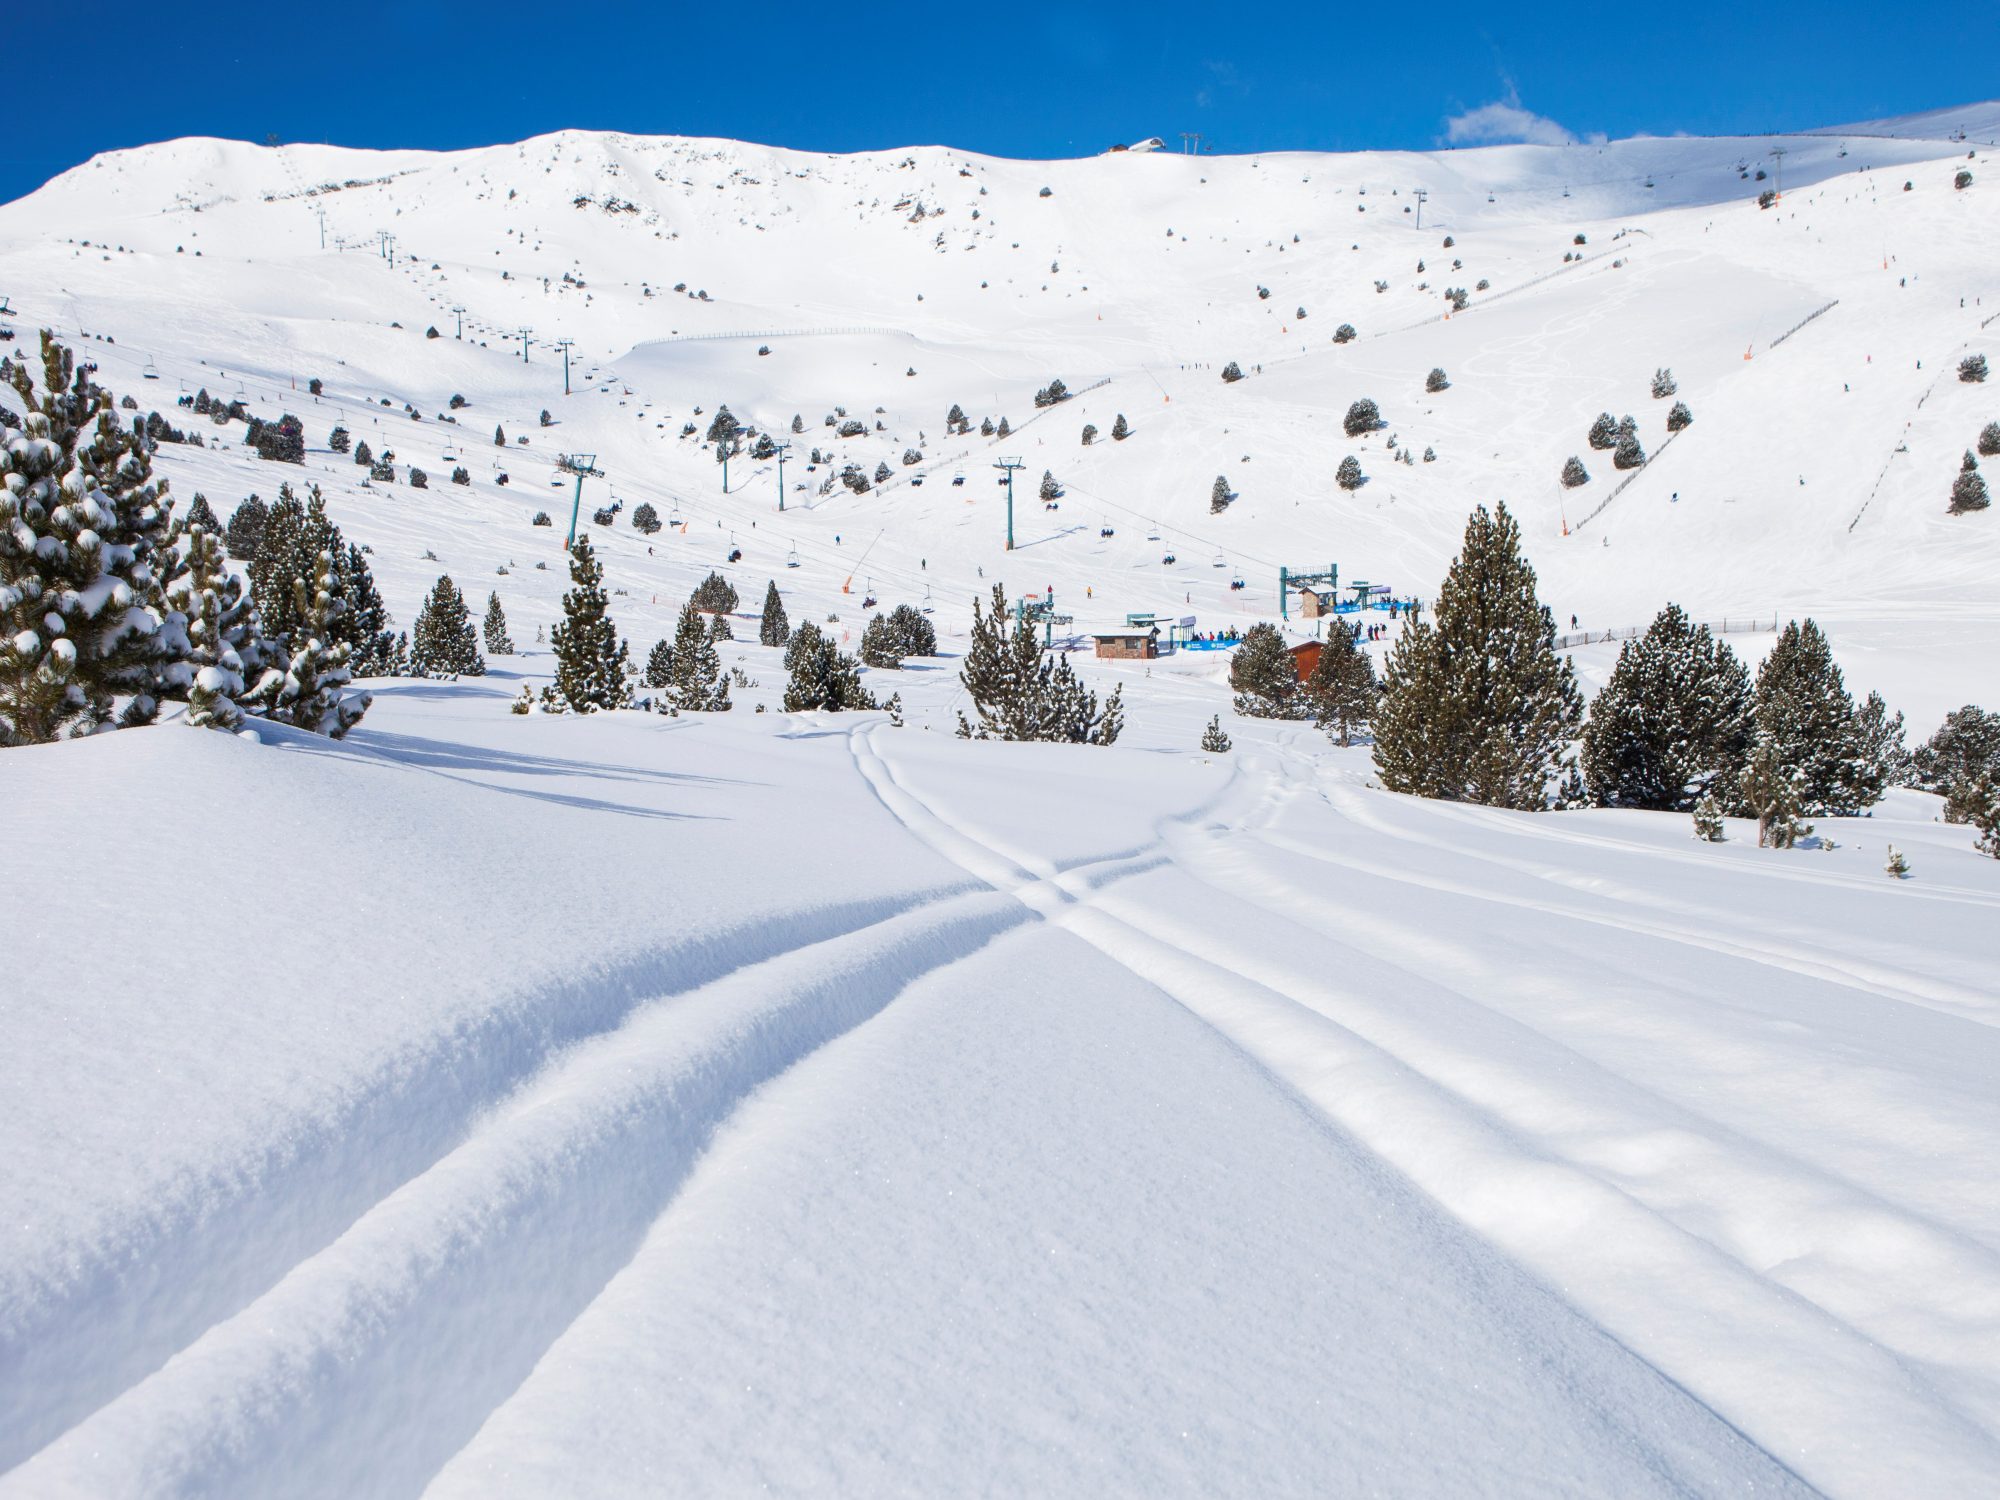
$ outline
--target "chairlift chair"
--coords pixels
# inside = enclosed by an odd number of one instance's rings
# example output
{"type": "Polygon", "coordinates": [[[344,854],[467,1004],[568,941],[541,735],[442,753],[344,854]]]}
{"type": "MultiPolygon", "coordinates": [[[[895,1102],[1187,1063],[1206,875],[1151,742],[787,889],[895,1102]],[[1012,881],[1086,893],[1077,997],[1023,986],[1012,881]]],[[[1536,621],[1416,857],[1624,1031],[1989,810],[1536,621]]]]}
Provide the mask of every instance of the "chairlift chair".
{"type": "Polygon", "coordinates": [[[800,558],[794,545],[789,552],[786,561],[786,567],[795,569],[801,566],[800,558]]]}
{"type": "Polygon", "coordinates": [[[146,380],[157,380],[161,378],[155,363],[149,357],[142,371],[142,378],[146,380]]]}
{"type": "Polygon", "coordinates": [[[1163,565],[1173,565],[1176,561],[1176,557],[1174,553],[1170,551],[1163,556],[1163,565]]]}
{"type": "Polygon", "coordinates": [[[959,472],[954,475],[952,483],[955,487],[962,487],[965,482],[965,477],[963,473],[959,472]]]}
{"type": "Polygon", "coordinates": [[[1227,567],[1227,562],[1223,553],[1219,552],[1213,557],[1212,566],[1216,568],[1223,568],[1227,567]]]}

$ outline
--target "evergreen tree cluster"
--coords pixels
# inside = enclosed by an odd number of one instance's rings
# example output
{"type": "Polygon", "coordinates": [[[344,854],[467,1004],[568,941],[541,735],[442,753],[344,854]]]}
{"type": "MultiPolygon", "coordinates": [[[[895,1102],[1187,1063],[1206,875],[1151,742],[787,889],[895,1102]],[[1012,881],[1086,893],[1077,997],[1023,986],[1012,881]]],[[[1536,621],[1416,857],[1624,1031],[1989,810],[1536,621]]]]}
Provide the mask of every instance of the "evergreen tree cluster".
{"type": "Polygon", "coordinates": [[[661,712],[721,712],[730,710],[729,683],[723,673],[712,637],[692,599],[681,611],[673,641],[660,640],[651,651],[643,677],[644,685],[662,693],[658,705],[661,712]]]}
{"type": "Polygon", "coordinates": [[[1962,514],[1984,510],[1991,504],[1988,489],[1973,453],[1968,450],[1963,457],[1961,468],[1951,487],[1948,514],[1962,514]]]}
{"type": "Polygon", "coordinates": [[[886,615],[876,614],[864,630],[859,659],[870,668],[897,669],[904,658],[936,655],[935,629],[920,611],[904,603],[886,615]]]}
{"type": "Polygon", "coordinates": [[[961,681],[973,703],[977,723],[960,714],[958,734],[962,738],[1095,744],[1108,747],[1122,730],[1122,687],[1100,705],[1097,695],[1082,687],[1064,654],[1046,650],[1037,638],[1033,621],[1021,616],[1009,622],[1004,586],[995,583],[988,609],[975,599],[971,642],[961,667],[961,681]]]}
{"type": "Polygon", "coordinates": [[[245,439],[246,445],[255,449],[263,460],[304,464],[306,448],[303,424],[296,416],[286,412],[277,422],[266,423],[254,417],[249,419],[245,439]]]}
{"type": "Polygon", "coordinates": [[[839,650],[836,643],[811,622],[804,622],[793,632],[785,650],[784,662],[789,675],[781,706],[787,712],[829,711],[837,712],[873,709],[878,705],[862,684],[859,662],[839,650]]]}

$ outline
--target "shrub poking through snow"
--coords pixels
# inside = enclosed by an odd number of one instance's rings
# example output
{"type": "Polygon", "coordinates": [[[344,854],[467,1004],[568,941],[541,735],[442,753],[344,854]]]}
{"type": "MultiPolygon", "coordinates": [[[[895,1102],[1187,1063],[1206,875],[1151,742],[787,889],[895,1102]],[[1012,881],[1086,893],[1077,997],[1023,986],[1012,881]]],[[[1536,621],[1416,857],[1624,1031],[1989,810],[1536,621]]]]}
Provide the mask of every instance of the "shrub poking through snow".
{"type": "Polygon", "coordinates": [[[1221,729],[1218,714],[1212,716],[1201,737],[1200,748],[1205,752],[1213,754],[1227,753],[1231,750],[1233,742],[1228,734],[1221,729]]]}
{"type": "Polygon", "coordinates": [[[1450,383],[1444,370],[1440,367],[1434,367],[1426,377],[1425,388],[1427,392],[1435,394],[1449,389],[1450,383]]]}

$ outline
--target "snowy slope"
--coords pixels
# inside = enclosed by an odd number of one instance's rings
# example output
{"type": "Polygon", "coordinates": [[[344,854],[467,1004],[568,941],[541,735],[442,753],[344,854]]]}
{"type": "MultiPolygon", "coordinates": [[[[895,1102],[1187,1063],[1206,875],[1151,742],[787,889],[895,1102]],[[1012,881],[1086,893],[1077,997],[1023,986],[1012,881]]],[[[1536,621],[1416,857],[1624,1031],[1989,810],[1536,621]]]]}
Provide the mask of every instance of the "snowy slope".
{"type": "MultiPolygon", "coordinates": [[[[1613,811],[1529,817],[1384,795],[1366,758],[1295,727],[1230,720],[1231,757],[1191,749],[1226,699],[1222,653],[1077,667],[1094,689],[1123,685],[1130,729],[1111,751],[956,742],[956,662],[976,592],[1053,590],[1078,631],[1151,610],[1215,629],[1275,616],[1281,564],[1432,595],[1475,500],[1515,507],[1553,609],[1601,632],[1680,600],[1756,659],[1775,616],[1817,613],[1857,689],[1881,688],[1920,736],[1963,701],[2000,701],[2000,521],[1943,515],[1946,486],[1996,399],[1952,374],[1963,351],[2000,356],[1986,159],[1921,118],[1816,135],[1437,153],[1007,162],[936,147],[836,158],[723,142],[574,133],[451,155],[180,141],[97,159],[0,213],[0,327],[56,326],[112,386],[216,443],[159,453],[183,503],[317,481],[405,627],[439,572],[503,597],[522,651],[476,683],[393,682],[340,745],[260,725],[260,743],[160,727],[0,756],[0,842],[42,882],[0,975],[0,1495],[816,1493],[1980,1494],[2000,1469],[2000,1019],[1992,981],[2000,868],[1910,792],[1790,853],[1691,842],[1683,819],[1613,811]],[[511,716],[506,700],[548,676],[572,486],[553,466],[568,451],[597,456],[584,497],[622,631],[642,655],[712,567],[855,644],[866,598],[930,605],[947,655],[869,679],[910,721],[777,713],[784,670],[744,617],[722,658],[754,680],[726,718],[511,716]],[[174,401],[198,389],[307,422],[305,469],[266,464],[174,401]],[[719,403],[795,444],[784,473],[743,456],[723,478],[699,436],[719,403]],[[104,942],[105,867],[166,899],[170,941],[104,942]],[[1583,435],[1599,410],[1635,414],[1654,461],[1627,486],[1583,435]],[[324,446],[336,421],[398,463],[387,486],[324,446]],[[855,497],[806,463],[814,445],[892,480],[855,497]],[[1663,451],[1662,364],[1697,420],[1663,451]],[[1018,455],[1014,556],[991,464],[1018,455]],[[1340,415],[1367,394],[1390,425],[1351,442],[1340,415]],[[674,524],[649,539],[628,524],[643,499],[674,524]],[[1330,476],[1352,451],[1371,479],[1349,495],[1330,476]],[[840,406],[872,430],[842,441],[821,420],[840,406]],[[1554,475],[1576,452],[1594,477],[1566,494],[1554,475]],[[1032,395],[1056,376],[1076,394],[1039,414],[1032,395]],[[1892,841],[1916,878],[1883,878],[1892,841]]],[[[1616,659],[1601,638],[1574,653],[1587,685],[1616,659]]]]}

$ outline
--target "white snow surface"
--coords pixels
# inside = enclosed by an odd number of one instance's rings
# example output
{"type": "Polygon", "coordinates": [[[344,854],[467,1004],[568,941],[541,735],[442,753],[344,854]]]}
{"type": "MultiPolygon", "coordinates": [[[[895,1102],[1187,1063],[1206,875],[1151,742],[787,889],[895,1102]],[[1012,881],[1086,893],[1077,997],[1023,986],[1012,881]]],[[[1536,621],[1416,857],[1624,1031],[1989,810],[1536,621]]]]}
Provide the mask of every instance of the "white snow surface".
{"type": "Polygon", "coordinates": [[[2000,520],[1943,514],[1960,455],[2000,408],[1956,363],[1997,348],[1989,104],[1779,140],[1677,139],[1437,153],[1006,162],[937,147],[836,158],[723,142],[576,133],[451,155],[179,141],[95,159],[0,213],[0,327],[56,326],[112,387],[216,444],[157,455],[183,504],[316,481],[405,629],[439,573],[503,598],[521,652],[460,683],[389,681],[348,740],[155,728],[0,755],[0,841],[21,877],[0,974],[0,1496],[718,1494],[1986,1495],[2000,1469],[2000,866],[1911,791],[1788,852],[1693,842],[1685,818],[1630,811],[1519,815],[1387,795],[1362,748],[1229,714],[1224,653],[1076,664],[1093,689],[1123,685],[1129,730],[1112,750],[959,742],[957,665],[976,592],[1054,590],[1077,635],[1147,611],[1217,630],[1275,616],[1280,564],[1432,597],[1474,501],[1507,500],[1593,688],[1628,629],[1674,598],[1755,661],[1776,618],[1818,617],[1856,690],[1880,689],[1920,738],[1959,703],[2000,701],[2000,520]],[[728,716],[513,716],[508,700],[550,677],[574,451],[597,456],[584,496],[620,627],[640,659],[712,567],[743,596],[722,660],[752,678],[728,716]],[[788,715],[754,616],[768,579],[852,649],[868,597],[932,606],[944,655],[866,677],[907,714],[788,715]],[[265,463],[174,399],[199,389],[307,423],[305,469],[265,463]],[[725,493],[700,434],[719,403],[795,445],[784,472],[742,456],[725,493]],[[1627,486],[1583,433],[1599,410],[1637,415],[1652,462],[1627,486]],[[1666,364],[1697,420],[1668,446],[1648,381],[1666,364]],[[399,466],[386,486],[325,446],[336,420],[399,466]],[[893,480],[820,496],[813,445],[893,480]],[[1016,557],[990,464],[1017,455],[1016,557]],[[1339,418],[1366,394],[1390,426],[1349,441],[1339,418]],[[838,406],[882,430],[842,441],[821,420],[838,406]],[[676,524],[648,539],[628,525],[641,500],[676,524]],[[1350,451],[1371,479],[1349,495],[1330,476],[1350,451]],[[1594,477],[1565,493],[1553,477],[1574,452],[1594,477]],[[1039,414],[1032,393],[1058,376],[1075,395],[1039,414]],[[1193,749],[1219,711],[1235,751],[1193,749]],[[1216,473],[1241,497],[1210,515],[1216,473]]]}

